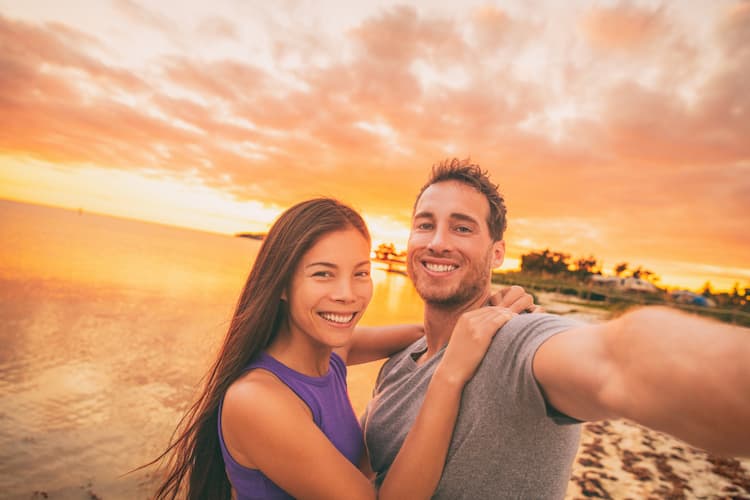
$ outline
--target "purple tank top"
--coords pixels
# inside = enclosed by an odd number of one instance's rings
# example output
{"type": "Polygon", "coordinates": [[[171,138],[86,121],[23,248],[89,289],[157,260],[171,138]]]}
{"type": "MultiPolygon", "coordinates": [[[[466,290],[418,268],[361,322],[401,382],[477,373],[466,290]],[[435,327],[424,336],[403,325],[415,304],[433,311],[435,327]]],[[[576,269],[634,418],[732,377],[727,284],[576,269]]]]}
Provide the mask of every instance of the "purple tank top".
{"type": "MultiPolygon", "coordinates": [[[[357,466],[363,447],[363,440],[360,426],[352,408],[348,395],[346,381],[346,365],[336,353],[331,354],[328,373],[321,377],[311,377],[293,370],[266,353],[261,353],[260,357],[247,366],[246,371],[259,368],[270,371],[296,393],[310,408],[314,422],[329,439],[336,448],[351,462],[357,466]]],[[[257,469],[251,469],[237,463],[227,450],[221,428],[221,407],[220,405],[218,424],[219,440],[227,474],[239,500],[272,499],[288,499],[293,498],[257,469]]]]}

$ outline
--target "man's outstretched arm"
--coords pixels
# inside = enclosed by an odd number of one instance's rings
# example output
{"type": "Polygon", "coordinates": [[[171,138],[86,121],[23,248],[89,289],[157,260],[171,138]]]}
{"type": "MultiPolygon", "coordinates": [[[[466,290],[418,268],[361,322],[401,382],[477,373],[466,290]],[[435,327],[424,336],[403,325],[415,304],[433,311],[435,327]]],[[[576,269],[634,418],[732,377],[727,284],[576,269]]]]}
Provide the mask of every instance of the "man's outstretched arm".
{"type": "Polygon", "coordinates": [[[534,372],[549,403],[565,414],[583,420],[626,418],[651,428],[669,433],[691,444],[719,454],[731,456],[750,456],[750,330],[701,318],[662,307],[646,307],[629,312],[612,321],[575,328],[552,337],[539,348],[534,359],[534,372]]]}

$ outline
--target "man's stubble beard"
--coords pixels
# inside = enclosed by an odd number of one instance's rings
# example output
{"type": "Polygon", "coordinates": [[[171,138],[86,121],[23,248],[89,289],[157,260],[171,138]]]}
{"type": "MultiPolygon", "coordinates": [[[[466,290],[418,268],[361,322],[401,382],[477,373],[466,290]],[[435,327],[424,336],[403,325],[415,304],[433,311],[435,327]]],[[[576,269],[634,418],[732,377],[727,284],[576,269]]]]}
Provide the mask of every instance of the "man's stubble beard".
{"type": "Polygon", "coordinates": [[[420,281],[413,267],[421,265],[420,261],[412,265],[412,259],[407,259],[407,273],[419,295],[426,304],[437,309],[450,310],[457,309],[475,300],[486,291],[490,279],[491,271],[492,248],[485,256],[480,266],[472,268],[468,275],[464,276],[455,289],[446,292],[444,288],[435,286],[426,288],[420,281]]]}

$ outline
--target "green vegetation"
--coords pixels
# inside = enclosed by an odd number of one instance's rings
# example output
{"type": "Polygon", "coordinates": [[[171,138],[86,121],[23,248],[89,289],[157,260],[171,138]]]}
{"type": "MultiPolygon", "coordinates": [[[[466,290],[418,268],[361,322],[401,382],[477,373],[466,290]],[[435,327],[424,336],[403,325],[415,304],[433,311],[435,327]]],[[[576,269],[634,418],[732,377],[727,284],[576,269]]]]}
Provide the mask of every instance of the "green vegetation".
{"type": "MultiPolygon", "coordinates": [[[[571,255],[546,249],[541,251],[533,251],[521,256],[521,268],[523,272],[540,274],[544,275],[561,276],[571,275],[584,279],[594,274],[602,275],[601,263],[593,256],[582,257],[571,261],[571,255]]],[[[628,263],[624,262],[616,265],[614,269],[615,276],[622,277],[631,277],[637,279],[642,279],[648,282],[655,283],[660,279],[654,272],[640,267],[631,269],[628,263]]]]}
{"type": "MultiPolygon", "coordinates": [[[[602,272],[602,265],[593,255],[573,259],[570,254],[546,249],[521,255],[521,271],[495,272],[492,277],[493,284],[520,285],[530,293],[539,292],[552,292],[571,297],[571,303],[585,303],[586,307],[606,310],[616,315],[631,307],[642,305],[664,305],[750,328],[750,285],[742,289],[737,282],[731,292],[714,292],[709,281],[705,284],[700,294],[688,292],[676,293],[659,286],[660,278],[656,273],[641,266],[632,266],[626,262],[615,264],[612,277],[605,277],[602,272]],[[701,297],[706,300],[700,301],[696,298],[701,297]]],[[[393,243],[381,243],[374,251],[374,261],[387,264],[389,271],[405,274],[406,264],[406,251],[397,251],[393,243]]]]}
{"type": "Polygon", "coordinates": [[[744,326],[750,327],[750,287],[741,288],[737,282],[731,292],[713,293],[710,283],[706,283],[700,295],[706,301],[690,300],[699,294],[683,295],[675,294],[657,286],[659,279],[657,274],[640,266],[632,267],[626,262],[617,264],[613,269],[615,278],[603,278],[601,266],[595,257],[589,256],[573,260],[569,254],[546,249],[527,253],[521,257],[521,270],[493,274],[492,283],[508,285],[514,284],[522,286],[531,293],[540,291],[557,293],[569,296],[576,302],[585,301],[587,307],[597,307],[609,310],[616,314],[631,307],[641,305],[663,305],[677,308],[693,313],[744,326]]]}

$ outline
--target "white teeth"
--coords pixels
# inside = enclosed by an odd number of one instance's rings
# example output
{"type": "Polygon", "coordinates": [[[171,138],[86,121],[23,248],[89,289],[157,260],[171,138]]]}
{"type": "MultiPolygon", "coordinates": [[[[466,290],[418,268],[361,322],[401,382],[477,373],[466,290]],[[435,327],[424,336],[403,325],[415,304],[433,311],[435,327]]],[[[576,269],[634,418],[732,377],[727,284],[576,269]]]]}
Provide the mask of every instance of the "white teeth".
{"type": "Polygon", "coordinates": [[[349,323],[353,319],[355,315],[354,313],[348,314],[321,313],[320,313],[318,314],[326,320],[336,323],[343,324],[349,323]]]}
{"type": "Polygon", "coordinates": [[[425,262],[424,264],[427,269],[434,272],[449,272],[456,269],[457,267],[456,265],[438,264],[429,263],[425,262]]]}

